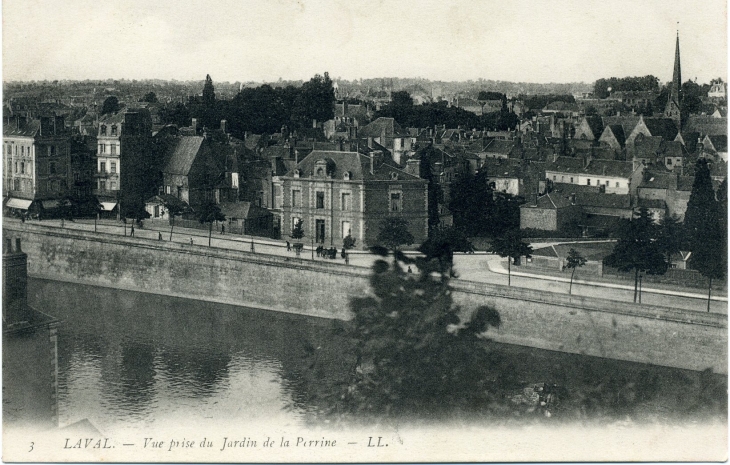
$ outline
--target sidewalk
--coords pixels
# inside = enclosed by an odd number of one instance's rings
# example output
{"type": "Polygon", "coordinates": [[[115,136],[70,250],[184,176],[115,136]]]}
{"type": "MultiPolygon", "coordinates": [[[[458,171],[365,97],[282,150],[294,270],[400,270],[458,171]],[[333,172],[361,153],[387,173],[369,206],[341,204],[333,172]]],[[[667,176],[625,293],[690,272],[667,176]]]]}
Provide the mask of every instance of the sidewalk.
{"type": "MultiPolygon", "coordinates": [[[[642,292],[699,299],[707,299],[707,294],[700,294],[691,292],[679,291],[675,291],[642,286],[642,292]]],[[[573,284],[579,284],[600,287],[627,290],[634,291],[634,285],[628,285],[595,281],[591,281],[582,279],[574,279],[573,284]]],[[[513,269],[510,275],[557,282],[570,283],[569,278],[516,271],[513,269]]],[[[510,273],[505,266],[503,260],[487,261],[487,265],[490,271],[500,274],[506,275],[510,273]]],[[[710,300],[722,302],[728,302],[728,296],[712,296],[710,300]]]]}

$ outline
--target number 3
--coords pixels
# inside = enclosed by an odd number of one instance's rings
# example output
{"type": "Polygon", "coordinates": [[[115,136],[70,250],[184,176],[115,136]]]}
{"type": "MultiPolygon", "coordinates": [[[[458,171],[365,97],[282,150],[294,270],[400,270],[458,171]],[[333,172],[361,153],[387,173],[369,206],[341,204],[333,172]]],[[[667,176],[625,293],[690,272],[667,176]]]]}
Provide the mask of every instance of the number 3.
{"type": "Polygon", "coordinates": [[[31,442],[30,444],[30,448],[29,452],[32,452],[34,448],[34,442],[31,442]]]}

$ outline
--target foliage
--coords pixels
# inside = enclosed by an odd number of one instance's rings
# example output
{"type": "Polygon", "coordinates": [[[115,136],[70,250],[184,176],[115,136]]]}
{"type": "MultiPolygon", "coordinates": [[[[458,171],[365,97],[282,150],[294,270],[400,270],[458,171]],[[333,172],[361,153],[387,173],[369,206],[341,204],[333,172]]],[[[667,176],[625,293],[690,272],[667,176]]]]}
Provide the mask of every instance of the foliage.
{"type": "Polygon", "coordinates": [[[489,229],[490,214],[493,204],[493,194],[486,181],[485,176],[480,174],[475,175],[465,172],[451,183],[451,196],[448,208],[452,212],[454,225],[465,232],[469,237],[483,234],[489,229]]]}
{"type": "Polygon", "coordinates": [[[635,277],[634,303],[636,301],[638,286],[638,274],[644,272],[650,274],[665,274],[668,265],[658,242],[658,227],[654,224],[651,216],[646,208],[642,207],[634,215],[632,219],[625,222],[624,226],[620,229],[618,240],[611,254],[604,258],[604,264],[614,267],[622,271],[634,271],[635,277]]]}
{"type": "Polygon", "coordinates": [[[567,254],[565,267],[571,269],[571,277],[570,282],[569,293],[572,293],[572,284],[576,268],[583,267],[587,263],[587,259],[583,256],[577,251],[572,247],[567,254]]]}
{"type": "Polygon", "coordinates": [[[317,74],[301,87],[297,96],[294,101],[291,116],[292,121],[300,127],[311,127],[313,119],[319,122],[324,122],[334,117],[334,103],[335,101],[333,84],[327,72],[322,76],[317,74]]]}
{"type": "Polygon", "coordinates": [[[300,220],[295,223],[293,230],[292,228],[291,236],[293,239],[298,240],[302,239],[305,236],[303,228],[303,222],[300,220]]]}
{"type": "Polygon", "coordinates": [[[105,99],[102,105],[102,109],[101,114],[104,115],[110,114],[118,112],[122,108],[116,96],[110,96],[105,99]]]}
{"type": "Polygon", "coordinates": [[[497,311],[489,307],[480,307],[468,319],[464,319],[460,308],[454,304],[447,274],[438,274],[436,267],[425,266],[418,275],[405,273],[396,262],[390,266],[380,259],[375,265],[371,280],[373,296],[352,299],[351,307],[355,316],[352,336],[354,340],[357,362],[334,407],[339,412],[386,417],[417,413],[424,416],[443,411],[442,405],[465,410],[488,406],[494,400],[491,382],[483,372],[491,366],[490,354],[483,342],[483,336],[490,327],[499,328],[501,321],[497,311]]]}
{"type": "Polygon", "coordinates": [[[480,91],[478,95],[477,100],[481,101],[494,100],[500,100],[505,101],[506,97],[504,93],[489,91],[480,91]]]}
{"type": "Polygon", "coordinates": [[[695,82],[689,80],[681,84],[680,94],[681,92],[680,109],[682,120],[685,121],[690,114],[701,113],[703,105],[702,99],[706,97],[710,87],[708,84],[700,85],[695,82]]]}
{"type": "Polygon", "coordinates": [[[434,174],[432,170],[431,160],[435,153],[435,149],[431,143],[420,152],[419,176],[427,181],[428,211],[428,223],[429,229],[437,227],[440,222],[439,207],[443,202],[444,196],[439,180],[438,174],[434,174]]]}
{"type": "Polygon", "coordinates": [[[199,222],[202,224],[208,223],[209,227],[209,247],[211,243],[212,227],[213,223],[217,221],[224,221],[226,218],[217,204],[213,202],[208,202],[203,204],[200,210],[199,215],[199,222]]]}
{"type": "Polygon", "coordinates": [[[202,93],[203,103],[207,106],[213,106],[216,100],[214,87],[212,79],[209,73],[206,77],[202,93]]]}
{"type": "Polygon", "coordinates": [[[377,244],[395,252],[397,252],[400,246],[413,244],[415,240],[408,228],[409,224],[405,218],[394,216],[383,219],[380,224],[380,228],[376,240],[377,244]]]}
{"type": "Polygon", "coordinates": [[[717,203],[712,185],[709,166],[706,159],[701,158],[697,160],[695,167],[695,177],[684,219],[684,224],[690,249],[694,251],[697,246],[701,247],[706,238],[706,229],[709,225],[713,225],[719,221],[718,214],[717,203]]]}
{"type": "Polygon", "coordinates": [[[356,247],[356,239],[354,238],[348,233],[348,234],[343,240],[343,246],[347,251],[356,247]]]}
{"type": "Polygon", "coordinates": [[[632,77],[618,78],[612,77],[608,79],[603,78],[596,81],[594,85],[594,98],[606,99],[611,92],[622,91],[656,91],[659,87],[659,79],[652,75],[648,75],[641,77],[632,77]],[[611,90],[609,93],[609,87],[611,90]]]}
{"type": "Polygon", "coordinates": [[[575,97],[571,94],[539,94],[535,95],[519,95],[518,99],[523,101],[528,108],[533,109],[541,109],[545,107],[550,103],[558,101],[569,103],[575,103],[575,97]]]}
{"type": "Polygon", "coordinates": [[[422,128],[443,125],[448,128],[456,128],[460,126],[464,128],[483,128],[503,130],[514,129],[519,119],[515,114],[508,111],[505,107],[500,111],[483,115],[478,115],[455,106],[449,106],[446,101],[416,105],[409,104],[403,97],[397,101],[393,101],[374,114],[374,118],[383,117],[394,118],[401,125],[407,127],[417,127],[422,128]]]}
{"type": "Polygon", "coordinates": [[[431,229],[428,239],[417,249],[425,255],[427,259],[434,259],[438,260],[441,270],[449,270],[453,263],[453,258],[454,252],[474,252],[474,246],[463,232],[453,227],[431,229]]]}
{"type": "Polygon", "coordinates": [[[158,99],[155,93],[153,92],[149,92],[144,95],[140,101],[150,103],[157,103],[158,99]]]}
{"type": "Polygon", "coordinates": [[[530,245],[523,242],[520,230],[518,229],[513,229],[508,231],[499,237],[495,237],[492,241],[490,250],[503,258],[508,257],[512,260],[515,260],[523,256],[527,258],[531,258],[532,248],[530,245]]]}
{"type": "Polygon", "coordinates": [[[665,215],[660,221],[658,227],[658,233],[657,242],[660,249],[665,256],[667,263],[671,263],[671,255],[680,252],[684,241],[683,228],[679,218],[675,215],[665,215]]]}

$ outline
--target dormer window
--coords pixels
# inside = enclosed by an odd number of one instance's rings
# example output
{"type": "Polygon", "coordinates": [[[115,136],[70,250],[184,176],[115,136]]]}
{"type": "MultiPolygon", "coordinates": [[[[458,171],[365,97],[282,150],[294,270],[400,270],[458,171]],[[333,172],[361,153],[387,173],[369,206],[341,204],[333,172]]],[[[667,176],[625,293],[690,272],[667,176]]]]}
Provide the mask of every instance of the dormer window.
{"type": "Polygon", "coordinates": [[[300,172],[297,168],[295,171],[294,169],[294,178],[299,178],[300,176],[300,172]]]}
{"type": "Polygon", "coordinates": [[[117,126],[115,125],[114,124],[111,128],[111,134],[112,136],[116,136],[117,134],[117,126]]]}
{"type": "Polygon", "coordinates": [[[391,174],[391,180],[397,180],[398,178],[398,174],[394,172],[392,173],[391,174]]]}
{"type": "Polygon", "coordinates": [[[102,125],[100,134],[104,136],[107,134],[107,129],[106,125],[102,125]]]}
{"type": "Polygon", "coordinates": [[[318,168],[316,172],[317,176],[324,176],[324,169],[320,167],[321,168],[318,168]]]}
{"type": "Polygon", "coordinates": [[[351,178],[351,173],[349,172],[345,172],[343,178],[345,180],[350,180],[351,178]]]}

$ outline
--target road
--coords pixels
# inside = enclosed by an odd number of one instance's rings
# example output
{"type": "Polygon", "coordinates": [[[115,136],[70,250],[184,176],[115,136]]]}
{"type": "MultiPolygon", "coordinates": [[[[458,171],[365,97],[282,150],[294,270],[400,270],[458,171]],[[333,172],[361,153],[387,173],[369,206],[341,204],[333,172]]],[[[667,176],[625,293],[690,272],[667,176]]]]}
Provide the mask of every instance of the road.
{"type": "MultiPolygon", "coordinates": [[[[505,259],[495,255],[483,253],[474,254],[456,254],[454,260],[454,268],[459,277],[471,281],[507,285],[508,279],[505,259]]],[[[641,297],[641,303],[697,311],[707,311],[707,296],[702,290],[694,288],[678,288],[674,290],[653,289],[651,285],[643,286],[641,297]]],[[[254,253],[287,256],[294,256],[295,252],[287,250],[285,241],[257,237],[212,233],[211,240],[212,247],[251,252],[252,244],[254,253]]],[[[633,283],[619,284],[604,283],[575,280],[571,292],[576,295],[628,302],[633,302],[633,283]]],[[[564,277],[545,276],[518,271],[513,268],[510,283],[513,286],[567,294],[569,289],[568,274],[564,277]]],[[[208,246],[208,231],[178,227],[173,230],[172,240],[176,242],[204,246],[208,246]]],[[[60,220],[45,220],[37,224],[50,227],[94,231],[95,226],[93,220],[65,221],[62,227],[60,220]]],[[[96,225],[96,232],[113,235],[131,235],[131,227],[117,222],[103,221],[96,225]]],[[[170,237],[170,229],[143,229],[136,227],[133,236],[141,239],[169,241],[170,237]]],[[[351,251],[349,262],[351,266],[370,267],[378,257],[364,251],[351,251]]],[[[728,314],[727,294],[719,296],[712,296],[710,312],[728,314]]],[[[305,243],[305,247],[299,258],[312,260],[312,246],[305,243]]],[[[314,260],[327,260],[314,254],[314,260]]],[[[8,217],[3,221],[19,221],[8,217]]],[[[343,261],[338,252],[336,260],[343,261]]]]}

